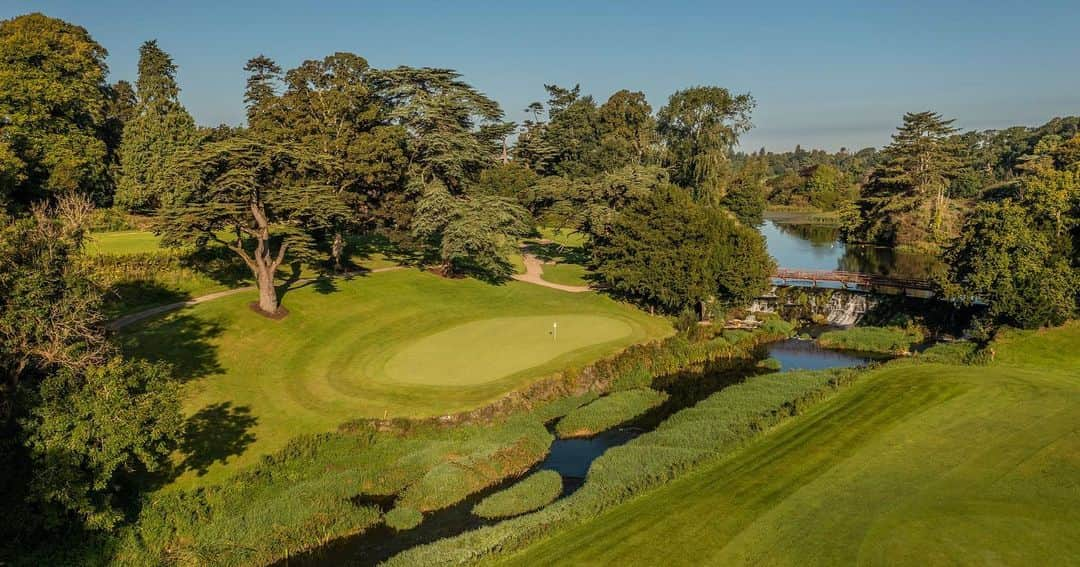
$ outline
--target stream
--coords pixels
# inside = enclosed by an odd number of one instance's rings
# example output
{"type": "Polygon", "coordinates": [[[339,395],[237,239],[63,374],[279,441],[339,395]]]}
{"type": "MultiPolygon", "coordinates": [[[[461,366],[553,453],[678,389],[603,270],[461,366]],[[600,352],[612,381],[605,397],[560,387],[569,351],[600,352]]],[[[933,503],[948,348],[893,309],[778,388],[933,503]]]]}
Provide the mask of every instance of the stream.
{"type": "MultiPolygon", "coordinates": [[[[781,362],[781,372],[862,366],[882,358],[868,354],[824,349],[811,340],[787,339],[758,347],[754,359],[719,360],[705,365],[703,369],[678,373],[658,379],[653,387],[669,393],[668,401],[630,422],[587,438],[557,439],[552,443],[548,457],[531,470],[554,470],[563,477],[563,497],[582,487],[592,462],[610,448],[625,444],[641,434],[652,430],[673,413],[693,405],[719,390],[766,371],[755,366],[757,361],[771,356],[781,362]]],[[[486,520],[473,515],[472,508],[484,498],[517,482],[518,478],[511,478],[473,495],[450,507],[426,514],[421,525],[411,530],[396,532],[382,523],[360,534],[339,539],[310,552],[281,561],[277,565],[286,566],[375,565],[406,549],[496,523],[501,520],[486,520]]],[[[384,498],[377,502],[363,502],[376,505],[385,511],[393,507],[393,498],[384,498]]]]}

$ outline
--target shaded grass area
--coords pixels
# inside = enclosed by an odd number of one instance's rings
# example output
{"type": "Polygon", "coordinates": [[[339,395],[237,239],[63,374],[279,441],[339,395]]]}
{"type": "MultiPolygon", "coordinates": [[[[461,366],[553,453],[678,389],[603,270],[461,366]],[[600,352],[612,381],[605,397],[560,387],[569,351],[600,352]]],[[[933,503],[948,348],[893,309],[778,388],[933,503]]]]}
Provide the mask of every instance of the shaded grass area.
{"type": "MultiPolygon", "coordinates": [[[[105,313],[111,318],[156,306],[186,301],[203,295],[253,284],[251,273],[241,260],[229,251],[214,245],[202,250],[191,248],[161,248],[159,237],[147,230],[90,233],[83,261],[88,265],[95,281],[105,289],[105,313]]],[[[380,269],[411,262],[412,258],[383,239],[372,237],[352,237],[345,269],[359,271],[380,269]]],[[[278,273],[278,281],[283,285],[301,279],[313,278],[328,270],[324,267],[293,264],[282,266],[278,273]]]]}
{"type": "Polygon", "coordinates": [[[888,327],[854,327],[847,329],[825,332],[817,338],[818,344],[825,348],[892,354],[908,354],[915,345],[922,342],[925,337],[918,329],[912,328],[888,327]]]}
{"type": "MultiPolygon", "coordinates": [[[[1080,371],[1080,323],[1037,333],[1007,333],[990,346],[997,354],[995,362],[982,366],[897,361],[869,372],[850,389],[731,455],[571,529],[564,530],[512,559],[513,564],[740,564],[748,562],[773,565],[902,564],[1068,564],[1080,557],[1080,497],[1075,472],[1080,469],[1080,371]]],[[[959,355],[956,348],[933,356],[959,355]]]]}
{"type": "MultiPolygon", "coordinates": [[[[669,323],[595,294],[569,294],[517,282],[494,286],[473,280],[450,280],[414,270],[403,270],[362,277],[315,282],[285,292],[282,303],[292,312],[285,320],[275,321],[257,315],[246,307],[256,293],[244,292],[190,308],[126,329],[122,336],[128,354],[171,363],[185,384],[185,409],[190,416],[223,403],[244,409],[253,420],[243,433],[251,438],[237,450],[224,452],[202,467],[186,471],[174,483],[180,487],[221,480],[226,472],[257,461],[258,455],[280,449],[294,435],[331,431],[344,422],[362,417],[433,416],[474,408],[532,380],[569,367],[578,367],[626,346],[671,334],[669,323]],[[479,384],[438,384],[447,362],[438,355],[414,362],[412,371],[426,374],[428,383],[404,383],[385,374],[386,364],[396,353],[427,337],[466,323],[503,317],[557,316],[566,314],[589,315],[620,321],[630,332],[592,342],[583,340],[577,347],[479,384]]],[[[479,365],[508,353],[534,338],[505,333],[480,346],[484,356],[473,361],[479,365]]],[[[551,327],[545,318],[541,335],[551,327]]]]}
{"type": "Polygon", "coordinates": [[[510,517],[533,511],[543,507],[555,500],[561,493],[563,489],[563,482],[560,474],[552,470],[543,470],[530,475],[523,480],[506,489],[489,496],[476,505],[472,511],[476,515],[485,518],[501,518],[510,517]]]}
{"type": "Polygon", "coordinates": [[[556,432],[560,438],[581,437],[593,435],[626,422],[661,404],[668,398],[668,394],[645,388],[615,392],[574,410],[561,419],[556,425],[556,432]]]}

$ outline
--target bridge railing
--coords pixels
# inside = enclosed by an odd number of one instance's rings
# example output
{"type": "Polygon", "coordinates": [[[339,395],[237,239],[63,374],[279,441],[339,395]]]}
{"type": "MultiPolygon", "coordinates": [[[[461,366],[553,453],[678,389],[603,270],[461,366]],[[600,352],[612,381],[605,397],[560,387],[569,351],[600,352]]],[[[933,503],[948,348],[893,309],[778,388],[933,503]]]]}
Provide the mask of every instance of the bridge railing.
{"type": "Polygon", "coordinates": [[[817,270],[791,269],[780,268],[774,273],[773,278],[784,281],[803,281],[815,283],[822,282],[833,282],[860,287],[870,288],[883,286],[924,291],[932,291],[933,287],[929,281],[918,279],[874,275],[856,272],[817,270]]]}

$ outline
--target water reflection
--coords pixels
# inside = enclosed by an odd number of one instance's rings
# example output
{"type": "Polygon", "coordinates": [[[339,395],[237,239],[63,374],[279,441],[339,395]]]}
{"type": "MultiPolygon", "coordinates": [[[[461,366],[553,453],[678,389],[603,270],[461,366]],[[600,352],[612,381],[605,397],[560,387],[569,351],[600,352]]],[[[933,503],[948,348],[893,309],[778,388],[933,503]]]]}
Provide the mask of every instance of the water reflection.
{"type": "Polygon", "coordinates": [[[831,225],[786,223],[767,219],[759,229],[766,238],[768,251],[776,260],[779,266],[785,268],[815,270],[837,270],[906,278],[925,279],[940,266],[940,260],[930,255],[897,251],[891,248],[863,245],[848,245],[841,241],[839,228],[831,225]]]}
{"type": "Polygon", "coordinates": [[[780,361],[782,372],[798,370],[820,370],[832,368],[845,368],[863,366],[869,363],[884,358],[865,353],[822,349],[815,341],[795,339],[782,340],[768,345],[768,355],[780,361]]]}

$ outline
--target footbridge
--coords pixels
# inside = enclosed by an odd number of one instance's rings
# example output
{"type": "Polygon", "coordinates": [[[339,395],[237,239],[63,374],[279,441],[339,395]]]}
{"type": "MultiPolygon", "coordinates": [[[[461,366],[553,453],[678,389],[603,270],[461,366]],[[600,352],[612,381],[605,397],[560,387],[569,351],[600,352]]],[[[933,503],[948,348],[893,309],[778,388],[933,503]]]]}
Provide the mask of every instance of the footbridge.
{"type": "Polygon", "coordinates": [[[778,268],[771,278],[772,284],[779,287],[807,287],[845,290],[888,295],[900,295],[928,299],[934,297],[934,289],[931,283],[926,280],[874,275],[855,272],[778,268]]]}

